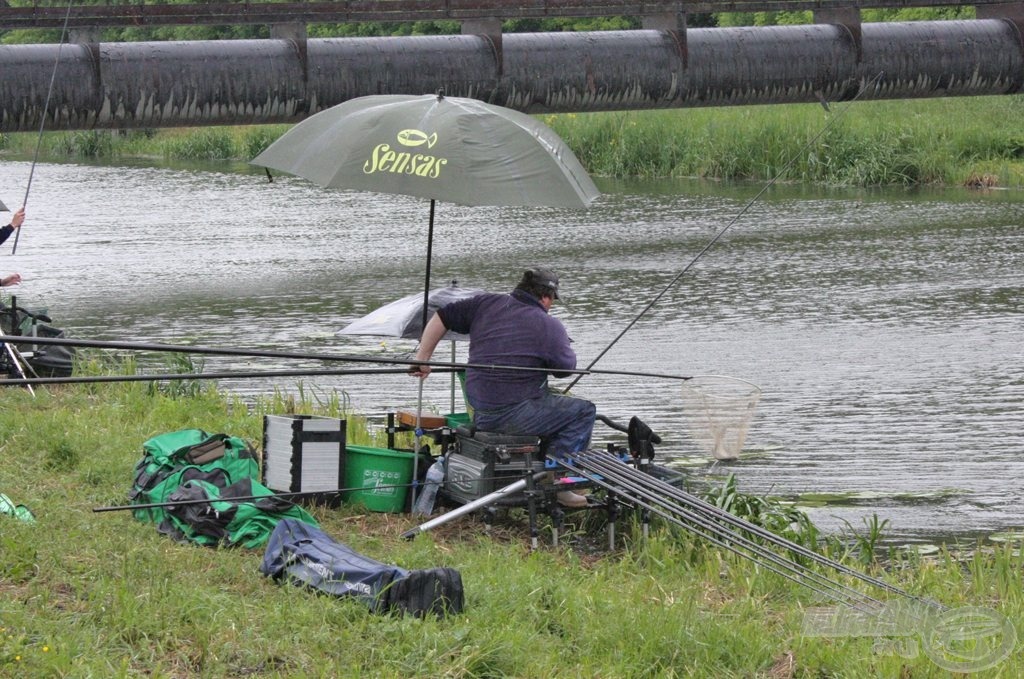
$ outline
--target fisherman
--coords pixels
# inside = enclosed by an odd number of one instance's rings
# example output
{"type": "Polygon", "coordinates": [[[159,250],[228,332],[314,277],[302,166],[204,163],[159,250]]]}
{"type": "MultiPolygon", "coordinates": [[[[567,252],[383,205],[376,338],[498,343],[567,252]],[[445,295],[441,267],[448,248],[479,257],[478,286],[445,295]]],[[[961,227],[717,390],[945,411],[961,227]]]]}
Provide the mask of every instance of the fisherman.
{"type": "MultiPolygon", "coordinates": [[[[564,377],[576,367],[576,357],[564,325],[549,314],[552,304],[559,299],[559,278],[554,272],[543,268],[526,270],[511,294],[486,293],[451,303],[439,309],[426,326],[415,360],[429,361],[439,341],[449,330],[470,336],[469,363],[534,368],[541,370],[510,370],[469,368],[466,373],[466,397],[473,410],[474,423],[479,430],[516,435],[536,435],[542,437],[547,455],[564,457],[588,448],[596,415],[596,408],[592,402],[548,391],[547,376],[564,377]]],[[[571,507],[586,506],[586,497],[569,491],[561,491],[557,498],[560,503],[571,507]]],[[[409,373],[422,379],[430,374],[429,365],[413,365],[409,373]]]]}
{"type": "MultiPolygon", "coordinates": [[[[23,207],[13,214],[10,224],[0,228],[0,245],[4,242],[21,226],[24,221],[25,215],[25,209],[23,207]]],[[[5,287],[15,285],[21,282],[21,276],[18,272],[10,275],[0,278],[0,287],[5,287]]]]}

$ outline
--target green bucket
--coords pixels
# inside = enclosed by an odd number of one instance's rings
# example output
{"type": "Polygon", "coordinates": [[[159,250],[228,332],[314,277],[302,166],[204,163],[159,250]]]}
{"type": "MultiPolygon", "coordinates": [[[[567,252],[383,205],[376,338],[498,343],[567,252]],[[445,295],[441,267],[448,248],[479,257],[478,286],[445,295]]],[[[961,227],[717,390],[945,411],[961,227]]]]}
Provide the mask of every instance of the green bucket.
{"type": "Polygon", "coordinates": [[[399,513],[404,510],[408,489],[412,479],[414,457],[413,453],[384,448],[346,445],[344,479],[346,488],[359,489],[343,493],[343,500],[348,503],[364,505],[369,511],[399,513]]]}
{"type": "Polygon", "coordinates": [[[447,426],[454,429],[461,425],[465,425],[468,426],[472,424],[472,416],[468,413],[450,413],[444,415],[447,426]]]}

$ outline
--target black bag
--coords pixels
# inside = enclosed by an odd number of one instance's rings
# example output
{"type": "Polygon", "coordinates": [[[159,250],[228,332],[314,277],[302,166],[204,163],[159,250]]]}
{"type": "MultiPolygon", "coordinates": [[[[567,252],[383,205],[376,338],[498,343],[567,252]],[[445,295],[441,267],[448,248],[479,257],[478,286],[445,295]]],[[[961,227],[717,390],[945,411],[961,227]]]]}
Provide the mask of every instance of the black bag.
{"type": "Polygon", "coordinates": [[[354,597],[367,605],[373,612],[407,614],[422,617],[429,613],[439,616],[461,613],[465,604],[461,576],[457,569],[443,568],[410,571],[370,559],[335,541],[318,528],[296,520],[286,519],[281,521],[271,535],[260,570],[263,574],[278,580],[286,579],[294,584],[307,586],[329,595],[354,597]]]}

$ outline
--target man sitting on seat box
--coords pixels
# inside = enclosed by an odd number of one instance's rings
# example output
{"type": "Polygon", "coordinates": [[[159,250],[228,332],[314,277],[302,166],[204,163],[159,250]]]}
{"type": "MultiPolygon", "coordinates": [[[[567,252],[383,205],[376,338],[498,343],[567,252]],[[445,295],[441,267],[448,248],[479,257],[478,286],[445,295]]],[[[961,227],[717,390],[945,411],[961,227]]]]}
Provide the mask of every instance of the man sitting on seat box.
{"type": "MultiPolygon", "coordinates": [[[[474,425],[481,431],[541,436],[547,455],[564,456],[586,449],[589,444],[596,415],[595,404],[585,400],[549,392],[546,376],[564,377],[576,367],[576,357],[563,323],[547,313],[558,296],[559,279],[552,271],[538,268],[527,270],[511,294],[486,293],[448,304],[440,309],[428,323],[415,358],[420,361],[429,361],[439,341],[449,330],[470,336],[469,363],[475,365],[495,365],[533,368],[537,370],[513,370],[469,368],[466,373],[466,397],[474,411],[474,425]]],[[[568,506],[585,506],[586,498],[570,491],[558,493],[558,502],[568,506]]],[[[410,374],[424,378],[431,372],[428,365],[413,365],[410,374]]]]}

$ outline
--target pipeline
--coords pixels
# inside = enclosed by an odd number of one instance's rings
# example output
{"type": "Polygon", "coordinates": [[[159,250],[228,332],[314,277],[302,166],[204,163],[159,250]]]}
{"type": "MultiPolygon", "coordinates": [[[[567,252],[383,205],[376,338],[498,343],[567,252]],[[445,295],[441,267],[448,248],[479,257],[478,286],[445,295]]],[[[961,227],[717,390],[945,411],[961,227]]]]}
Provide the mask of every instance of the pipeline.
{"type": "Polygon", "coordinates": [[[848,101],[879,71],[886,75],[864,99],[896,99],[1014,94],[1024,91],[1024,45],[1018,25],[1008,18],[960,21],[862,23],[859,42],[846,27],[839,24],[689,29],[683,45],[672,31],[645,30],[503,35],[500,61],[490,40],[478,35],[314,39],[298,42],[283,39],[79,44],[64,46],[59,80],[49,110],[43,101],[58,45],[0,45],[0,132],[33,131],[44,121],[49,130],[106,129],[242,124],[292,123],[351,98],[373,94],[423,94],[443,88],[448,96],[471,97],[529,113],[545,113],[848,101]]]}

